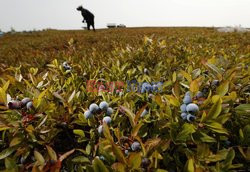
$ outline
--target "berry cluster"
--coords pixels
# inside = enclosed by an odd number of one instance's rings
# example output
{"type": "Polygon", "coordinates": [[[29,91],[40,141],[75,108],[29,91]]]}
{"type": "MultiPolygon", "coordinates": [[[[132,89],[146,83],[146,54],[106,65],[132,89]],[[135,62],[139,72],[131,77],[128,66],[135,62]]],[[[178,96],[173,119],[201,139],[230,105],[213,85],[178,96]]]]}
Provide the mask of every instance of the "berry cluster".
{"type": "Polygon", "coordinates": [[[30,110],[33,106],[32,100],[29,98],[23,98],[21,101],[17,100],[12,100],[8,102],[8,108],[11,109],[23,109],[27,108],[25,109],[30,110]]]}
{"type": "MultiPolygon", "coordinates": [[[[99,107],[96,103],[92,103],[89,107],[89,111],[88,109],[84,114],[84,117],[87,119],[93,118],[94,114],[98,114],[102,112],[103,112],[107,115],[102,119],[102,123],[111,124],[112,121],[110,115],[112,115],[113,111],[114,110],[110,107],[109,106],[107,102],[106,101],[102,101],[99,105],[99,107]]],[[[98,133],[101,134],[102,134],[103,130],[103,126],[101,124],[98,128],[98,133]]]]}
{"type": "MultiPolygon", "coordinates": [[[[188,120],[186,121],[191,122],[195,120],[196,118],[195,114],[196,115],[198,113],[199,109],[198,105],[193,103],[192,102],[191,94],[190,92],[186,92],[185,97],[184,95],[183,103],[185,103],[180,106],[181,114],[181,116],[183,120],[188,120]]],[[[203,96],[201,92],[198,92],[196,96],[196,97],[203,96]]]]}

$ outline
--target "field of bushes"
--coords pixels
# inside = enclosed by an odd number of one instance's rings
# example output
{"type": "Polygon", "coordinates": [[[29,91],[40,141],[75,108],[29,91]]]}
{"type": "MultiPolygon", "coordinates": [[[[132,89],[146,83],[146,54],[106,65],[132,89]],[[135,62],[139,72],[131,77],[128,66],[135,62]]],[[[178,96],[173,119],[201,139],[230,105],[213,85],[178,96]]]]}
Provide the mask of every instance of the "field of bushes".
{"type": "Polygon", "coordinates": [[[128,28],[124,29],[97,30],[97,32],[48,30],[33,32],[23,32],[9,33],[0,38],[0,171],[65,172],[71,171],[106,172],[110,171],[127,172],[145,171],[168,172],[182,171],[193,172],[205,172],[250,171],[250,32],[240,33],[222,33],[213,28],[128,28]]]}

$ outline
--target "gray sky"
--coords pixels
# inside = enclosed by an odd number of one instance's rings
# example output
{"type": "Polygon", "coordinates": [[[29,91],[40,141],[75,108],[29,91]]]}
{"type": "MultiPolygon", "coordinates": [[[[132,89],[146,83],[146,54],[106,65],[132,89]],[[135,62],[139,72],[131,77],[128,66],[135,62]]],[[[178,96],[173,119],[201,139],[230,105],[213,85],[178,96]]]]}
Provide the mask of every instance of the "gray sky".
{"type": "Polygon", "coordinates": [[[244,27],[250,27],[250,0],[0,0],[0,29],[7,32],[12,27],[17,30],[27,30],[48,28],[63,29],[79,29],[84,25],[81,23],[82,18],[79,12],[75,10],[77,6],[82,5],[94,13],[96,17],[95,20],[97,28],[105,28],[107,23],[123,23],[129,27],[140,26],[232,26],[241,24],[244,27]]]}

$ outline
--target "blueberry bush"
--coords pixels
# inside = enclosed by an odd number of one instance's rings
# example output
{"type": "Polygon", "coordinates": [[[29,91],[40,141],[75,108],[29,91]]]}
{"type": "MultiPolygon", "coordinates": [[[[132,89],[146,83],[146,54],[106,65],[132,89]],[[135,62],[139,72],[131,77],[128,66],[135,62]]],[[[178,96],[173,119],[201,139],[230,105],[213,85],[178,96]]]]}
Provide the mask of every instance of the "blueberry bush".
{"type": "Polygon", "coordinates": [[[81,53],[77,44],[72,37],[67,44],[67,49],[61,54],[62,58],[48,59],[48,63],[39,64],[33,63],[20,65],[8,64],[1,66],[0,95],[0,171],[7,171],[87,171],[91,172],[106,171],[116,171],[120,172],[135,171],[155,171],[159,172],[170,171],[204,172],[209,171],[217,172],[226,171],[246,171],[250,169],[250,60],[249,33],[213,33],[205,31],[185,37],[184,31],[178,39],[176,35],[165,39],[154,36],[137,37],[131,45],[118,45],[118,41],[113,42],[114,48],[108,52],[92,49],[91,53],[86,51],[88,58],[81,59],[81,53]],[[94,91],[88,91],[88,80],[93,80],[105,82],[120,81],[125,83],[124,88],[118,91],[114,88],[104,92],[106,84],[98,86],[94,91]],[[130,85],[126,85],[126,81],[133,81],[144,83],[136,88],[142,91],[126,91],[130,85]],[[160,85],[149,84],[158,81],[160,85]],[[226,40],[224,45],[219,44],[226,40]],[[237,38],[242,38],[241,42],[237,38]]]}

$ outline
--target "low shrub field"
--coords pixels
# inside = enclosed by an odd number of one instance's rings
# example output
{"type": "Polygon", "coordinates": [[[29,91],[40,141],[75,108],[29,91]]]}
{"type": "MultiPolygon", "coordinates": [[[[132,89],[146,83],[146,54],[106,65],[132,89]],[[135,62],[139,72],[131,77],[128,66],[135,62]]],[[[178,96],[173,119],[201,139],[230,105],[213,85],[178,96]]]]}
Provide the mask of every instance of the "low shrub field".
{"type": "Polygon", "coordinates": [[[8,34],[0,38],[0,171],[65,172],[71,171],[106,172],[110,171],[127,172],[145,171],[168,172],[182,171],[193,172],[205,172],[250,171],[250,33],[219,33],[216,29],[210,28],[138,28],[130,29],[99,30],[95,33],[84,31],[58,31],[50,30],[41,32],[8,34]]]}

